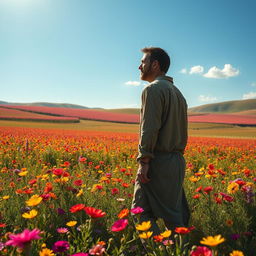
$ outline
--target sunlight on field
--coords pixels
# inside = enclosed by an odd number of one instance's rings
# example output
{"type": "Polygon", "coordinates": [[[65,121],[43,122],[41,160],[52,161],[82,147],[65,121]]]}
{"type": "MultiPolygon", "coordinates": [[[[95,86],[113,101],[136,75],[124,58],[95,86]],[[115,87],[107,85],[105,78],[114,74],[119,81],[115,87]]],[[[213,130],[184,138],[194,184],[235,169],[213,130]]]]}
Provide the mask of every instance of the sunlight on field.
{"type": "MultiPolygon", "coordinates": [[[[81,120],[80,123],[71,123],[63,124],[47,122],[44,123],[40,122],[34,122],[12,121],[0,121],[0,126],[17,127],[44,128],[42,129],[61,129],[76,130],[105,131],[114,132],[139,133],[139,124],[126,124],[106,122],[94,121],[85,120],[81,120]]],[[[194,136],[199,137],[201,136],[206,137],[233,137],[256,138],[256,127],[242,127],[231,125],[222,124],[200,123],[189,123],[188,131],[190,136],[194,136]]]]}
{"type": "Polygon", "coordinates": [[[85,120],[81,120],[80,123],[68,123],[62,124],[47,122],[43,123],[35,122],[10,121],[0,121],[0,126],[19,127],[41,128],[54,129],[83,130],[104,131],[123,132],[134,133],[132,132],[137,133],[139,130],[139,126],[136,124],[126,124],[107,122],[93,121],[85,120]]]}

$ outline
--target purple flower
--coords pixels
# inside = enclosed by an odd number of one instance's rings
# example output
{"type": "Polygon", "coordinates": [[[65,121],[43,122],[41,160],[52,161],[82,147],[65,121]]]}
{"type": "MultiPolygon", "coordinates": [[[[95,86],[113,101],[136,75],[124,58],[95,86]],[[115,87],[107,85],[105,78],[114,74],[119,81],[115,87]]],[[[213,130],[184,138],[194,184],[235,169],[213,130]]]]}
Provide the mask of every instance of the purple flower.
{"type": "Polygon", "coordinates": [[[240,238],[240,234],[232,234],[231,237],[232,240],[238,240],[240,238]]]}
{"type": "Polygon", "coordinates": [[[65,212],[62,208],[58,208],[57,211],[58,215],[62,215],[66,213],[65,212]]]}
{"type": "Polygon", "coordinates": [[[56,252],[64,252],[70,248],[69,243],[67,241],[63,241],[62,240],[55,242],[53,246],[53,251],[56,252]]]}

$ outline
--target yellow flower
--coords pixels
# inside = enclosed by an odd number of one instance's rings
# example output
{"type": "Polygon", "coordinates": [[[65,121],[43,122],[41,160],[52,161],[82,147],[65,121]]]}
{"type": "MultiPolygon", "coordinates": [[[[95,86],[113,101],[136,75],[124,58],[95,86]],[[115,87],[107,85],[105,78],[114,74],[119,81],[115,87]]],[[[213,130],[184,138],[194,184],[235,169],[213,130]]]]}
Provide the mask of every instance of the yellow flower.
{"type": "Polygon", "coordinates": [[[193,176],[189,177],[189,180],[192,182],[196,182],[200,180],[200,178],[198,177],[193,176]]]}
{"type": "Polygon", "coordinates": [[[230,255],[231,256],[244,256],[243,252],[241,251],[235,251],[235,250],[231,252],[230,255]]]}
{"type": "Polygon", "coordinates": [[[66,223],[67,226],[72,227],[76,225],[77,223],[77,221],[70,221],[66,223]]]}
{"type": "Polygon", "coordinates": [[[219,244],[224,242],[226,240],[220,236],[222,235],[215,235],[217,236],[212,237],[214,236],[209,236],[200,241],[201,244],[207,245],[213,247],[218,245],[219,244]]]}
{"type": "Polygon", "coordinates": [[[146,221],[148,222],[143,222],[140,224],[138,224],[136,225],[136,229],[140,231],[147,231],[151,226],[151,225],[150,221],[146,221]]]}
{"type": "Polygon", "coordinates": [[[69,181],[69,178],[67,177],[61,177],[60,181],[62,182],[60,183],[65,183],[69,181]]]}
{"type": "Polygon", "coordinates": [[[54,256],[55,255],[52,250],[51,250],[47,248],[43,248],[45,249],[41,249],[43,250],[39,252],[39,256],[54,256]]]}
{"type": "Polygon", "coordinates": [[[147,239],[151,237],[153,233],[154,232],[144,232],[140,234],[139,233],[139,237],[143,239],[147,239]]]}
{"type": "Polygon", "coordinates": [[[26,176],[28,172],[29,171],[23,171],[17,174],[20,176],[26,176]]]}
{"type": "Polygon", "coordinates": [[[7,195],[8,196],[3,196],[2,199],[5,200],[9,199],[11,197],[7,195]]]}
{"type": "Polygon", "coordinates": [[[171,234],[171,230],[168,230],[164,231],[164,232],[160,234],[163,238],[168,238],[171,234]]]}
{"type": "Polygon", "coordinates": [[[43,198],[38,195],[33,195],[30,199],[26,201],[27,206],[35,206],[41,203],[42,199],[43,198]]]}
{"type": "Polygon", "coordinates": [[[228,193],[232,194],[236,193],[239,189],[239,185],[237,183],[233,182],[232,183],[228,185],[227,190],[228,193]]]}
{"type": "Polygon", "coordinates": [[[38,212],[34,209],[30,211],[23,214],[22,213],[22,217],[23,217],[27,219],[31,219],[37,216],[38,212]]]}
{"type": "Polygon", "coordinates": [[[80,189],[78,193],[77,192],[76,197],[78,197],[82,195],[83,193],[83,189],[80,189]]]}

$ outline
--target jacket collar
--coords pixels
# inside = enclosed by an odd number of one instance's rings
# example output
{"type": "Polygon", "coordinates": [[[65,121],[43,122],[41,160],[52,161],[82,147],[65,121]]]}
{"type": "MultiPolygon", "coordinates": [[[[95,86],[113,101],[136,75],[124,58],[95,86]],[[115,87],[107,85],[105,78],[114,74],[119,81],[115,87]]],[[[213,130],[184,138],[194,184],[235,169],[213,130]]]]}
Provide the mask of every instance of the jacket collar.
{"type": "Polygon", "coordinates": [[[158,78],[157,76],[155,80],[166,80],[172,83],[173,83],[173,78],[168,76],[158,76],[158,78]]]}

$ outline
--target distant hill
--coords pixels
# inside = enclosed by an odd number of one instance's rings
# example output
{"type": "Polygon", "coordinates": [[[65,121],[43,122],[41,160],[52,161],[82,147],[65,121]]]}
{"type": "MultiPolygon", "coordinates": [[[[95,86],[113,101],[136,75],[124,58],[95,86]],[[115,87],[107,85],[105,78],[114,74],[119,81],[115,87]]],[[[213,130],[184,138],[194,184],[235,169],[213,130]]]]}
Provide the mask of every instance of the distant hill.
{"type": "Polygon", "coordinates": [[[140,114],[140,109],[138,108],[122,108],[118,109],[104,109],[104,111],[112,112],[114,113],[118,113],[123,114],[121,113],[126,114],[140,114]]]}
{"type": "Polygon", "coordinates": [[[11,105],[28,106],[39,106],[56,107],[61,107],[70,108],[83,109],[87,109],[89,108],[81,105],[65,103],[55,103],[43,102],[27,103],[13,103],[2,101],[0,101],[0,104],[3,105],[11,105]]]}
{"type": "Polygon", "coordinates": [[[243,100],[229,101],[211,104],[201,105],[203,106],[194,107],[189,109],[189,113],[217,113],[215,112],[222,113],[233,113],[237,112],[248,111],[252,114],[255,112],[251,110],[256,110],[256,99],[250,99],[246,100],[243,100]]]}
{"type": "MultiPolygon", "coordinates": [[[[256,99],[249,99],[247,100],[243,100],[229,101],[203,105],[191,108],[189,108],[188,113],[190,115],[200,115],[206,113],[233,113],[245,115],[256,115],[256,99]]],[[[123,114],[140,114],[140,108],[127,108],[113,109],[93,108],[89,108],[81,105],[65,103],[53,103],[45,102],[23,103],[15,103],[0,101],[0,105],[5,105],[34,106],[55,107],[62,108],[85,109],[91,109],[100,110],[108,112],[123,114]]]]}

